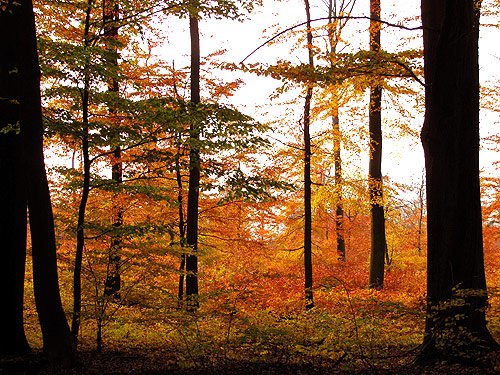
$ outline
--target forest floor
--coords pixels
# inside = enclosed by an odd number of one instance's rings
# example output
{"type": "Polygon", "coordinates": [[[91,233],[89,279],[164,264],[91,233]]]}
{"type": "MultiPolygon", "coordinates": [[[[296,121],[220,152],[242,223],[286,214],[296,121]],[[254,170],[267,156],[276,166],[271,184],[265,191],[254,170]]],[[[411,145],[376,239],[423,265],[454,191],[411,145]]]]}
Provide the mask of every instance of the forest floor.
{"type": "Polygon", "coordinates": [[[228,360],[217,363],[212,363],[208,360],[203,364],[192,367],[181,367],[174,360],[163,355],[159,356],[157,352],[149,353],[145,351],[131,352],[82,352],[79,356],[79,366],[69,370],[52,368],[39,352],[26,357],[20,358],[0,359],[0,375],[15,374],[34,375],[65,374],[72,375],[85,374],[108,375],[115,374],[124,374],[145,375],[149,374],[196,375],[217,375],[292,374],[303,375],[314,374],[404,374],[408,375],[417,374],[500,374],[500,352],[492,353],[486,366],[480,367],[472,367],[444,362],[429,366],[418,366],[413,363],[414,357],[410,356],[405,358],[407,364],[402,364],[400,360],[392,360],[388,357],[383,366],[372,363],[367,359],[360,361],[354,361],[342,358],[336,361],[317,361],[313,359],[296,363],[292,361],[284,362],[260,362],[233,360],[228,360]]]}
{"type": "MultiPolygon", "coordinates": [[[[416,366],[415,361],[425,328],[426,309],[425,286],[425,257],[410,253],[401,255],[386,274],[384,291],[366,289],[367,271],[366,260],[340,266],[335,263],[318,265],[316,274],[318,286],[315,290],[315,308],[305,311],[303,304],[303,286],[300,267],[287,258],[273,268],[269,266],[263,274],[249,275],[238,270],[248,269],[242,266],[231,274],[224,269],[223,275],[205,275],[205,293],[200,296],[200,309],[193,313],[179,307],[177,295],[162,285],[176,285],[177,278],[175,274],[168,280],[143,280],[139,283],[127,282],[131,287],[119,302],[97,298],[88,290],[84,300],[79,338],[79,366],[70,370],[53,369],[41,356],[42,341],[32,290],[32,282],[27,285],[25,313],[25,332],[34,353],[26,358],[0,358],[0,375],[13,374],[33,375],[66,374],[70,375],[153,374],[192,375],[314,374],[500,374],[500,352],[493,353],[484,367],[470,367],[443,362],[427,367],[416,366]],[[102,353],[97,353],[98,337],[102,338],[102,353]],[[102,335],[97,333],[100,326],[102,335]]],[[[486,254],[487,273],[489,289],[488,329],[500,344],[500,258],[496,249],[486,254]]],[[[71,266],[61,267],[63,305],[71,306],[71,266]]],[[[154,277],[156,273],[148,269],[146,276],[154,277]]]]}

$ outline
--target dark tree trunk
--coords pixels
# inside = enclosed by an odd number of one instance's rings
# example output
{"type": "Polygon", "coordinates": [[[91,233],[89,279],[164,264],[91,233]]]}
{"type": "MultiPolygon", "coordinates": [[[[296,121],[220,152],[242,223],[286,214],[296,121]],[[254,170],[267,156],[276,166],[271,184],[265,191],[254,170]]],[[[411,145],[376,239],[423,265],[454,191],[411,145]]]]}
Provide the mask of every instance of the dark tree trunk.
{"type": "Polygon", "coordinates": [[[418,219],[417,236],[417,250],[419,256],[422,252],[422,238],[423,228],[424,224],[423,223],[425,204],[424,190],[425,188],[425,174],[422,175],[421,183],[419,187],[418,202],[419,215],[418,219]]]}
{"type": "MultiPolygon", "coordinates": [[[[112,220],[113,232],[111,236],[111,240],[108,259],[108,270],[105,283],[104,295],[111,296],[118,301],[121,299],[120,289],[121,291],[121,260],[122,236],[120,232],[123,224],[123,210],[119,201],[119,192],[114,194],[113,199],[112,220]]],[[[113,152],[112,173],[112,180],[115,185],[117,190],[122,183],[123,178],[121,154],[121,150],[120,146],[116,146],[113,152]]]]}
{"type": "Polygon", "coordinates": [[[176,177],[178,192],[178,196],[177,198],[179,222],[178,224],[179,236],[179,243],[182,250],[180,261],[179,272],[178,293],[178,297],[179,309],[182,305],[182,302],[184,298],[184,283],[185,277],[186,259],[186,255],[184,252],[184,248],[186,240],[185,228],[184,211],[184,207],[183,190],[184,190],[182,178],[180,159],[181,157],[181,151],[180,147],[181,137],[179,134],[179,144],[177,148],[176,163],[176,177]]]}
{"type": "Polygon", "coordinates": [[[19,33],[19,26],[24,15],[19,12],[9,12],[20,8],[10,4],[7,9],[0,11],[0,48],[2,55],[0,63],[0,173],[2,180],[0,187],[0,238],[2,238],[0,253],[2,261],[0,265],[0,295],[2,295],[2,312],[0,322],[0,355],[9,354],[24,354],[30,351],[25,336],[23,322],[23,305],[24,283],[26,251],[26,227],[27,223],[26,206],[26,182],[23,178],[21,161],[22,149],[21,139],[18,126],[21,113],[20,103],[22,94],[20,84],[19,66],[22,43],[22,37],[19,33]]]}
{"type": "MultiPolygon", "coordinates": [[[[90,173],[91,163],[89,153],[89,94],[90,78],[88,66],[91,62],[87,61],[84,67],[84,86],[82,96],[82,139],[83,171],[83,183],[78,214],[76,240],[77,240],[76,247],[73,284],[73,313],[72,317],[71,332],[76,347],[78,343],[79,330],[81,318],[81,279],[83,255],[85,238],[84,233],[86,207],[90,190],[90,173]]],[[[84,33],[84,45],[89,48],[89,40],[90,18],[92,7],[92,0],[88,0],[86,14],[84,33]]]]}
{"type": "MultiPolygon", "coordinates": [[[[115,121],[114,128],[111,133],[115,135],[111,146],[114,147],[111,165],[112,173],[112,180],[115,186],[116,191],[113,197],[112,222],[113,230],[111,237],[108,261],[109,265],[105,283],[104,295],[111,296],[116,300],[120,300],[121,278],[121,259],[122,237],[120,232],[123,224],[123,210],[120,203],[119,196],[120,188],[123,182],[123,167],[120,143],[120,132],[119,123],[115,121]]],[[[113,76],[108,79],[108,90],[113,95],[108,109],[109,114],[112,119],[116,118],[117,112],[112,102],[119,97],[119,84],[116,74],[118,70],[118,48],[117,43],[119,24],[119,6],[117,2],[113,0],[103,1],[103,23],[104,35],[109,55],[107,63],[114,68],[112,71],[113,76]]]]}
{"type": "MultiPolygon", "coordinates": [[[[384,282],[384,259],[386,251],[385,223],[383,197],[383,187],[381,167],[382,159],[382,144],[381,111],[382,87],[377,83],[373,83],[370,89],[369,118],[370,148],[369,177],[369,188],[371,212],[371,252],[370,261],[369,288],[382,289],[384,282]]],[[[370,0],[370,11],[371,15],[370,26],[370,51],[376,52],[380,51],[380,33],[381,25],[378,21],[380,18],[380,0],[370,0]]]]}
{"type": "MultiPolygon", "coordinates": [[[[16,225],[15,231],[18,241],[23,241],[20,237],[21,232],[25,231],[26,203],[29,211],[32,246],[34,287],[35,301],[43,337],[43,350],[52,362],[69,367],[75,362],[76,354],[60,298],[57,269],[56,246],[52,211],[43,155],[43,134],[40,89],[40,72],[38,62],[34,16],[32,2],[22,0],[14,4],[8,3],[8,10],[1,10],[8,28],[3,37],[14,39],[14,45],[9,46],[14,49],[7,52],[13,63],[8,72],[13,80],[17,81],[17,92],[6,97],[14,97],[16,101],[10,104],[18,107],[18,119],[12,124],[20,124],[21,151],[21,163],[15,163],[25,175],[17,182],[25,182],[16,189],[21,194],[17,197],[25,200],[22,209],[20,201],[16,202],[16,208],[20,214],[20,218],[12,218],[16,225]]],[[[16,275],[13,281],[16,286],[16,293],[21,292],[21,296],[17,296],[14,301],[18,309],[19,297],[22,301],[22,289],[19,285],[20,260],[25,257],[18,244],[15,248],[21,252],[13,264],[16,268],[16,275]]],[[[18,336],[16,345],[23,350],[24,340],[18,336]]],[[[13,81],[7,79],[7,87],[13,81]]],[[[14,316],[16,324],[18,317],[14,316]]],[[[2,21],[2,27],[6,26],[2,21]]]]}
{"type": "MultiPolygon", "coordinates": [[[[195,115],[190,125],[190,147],[188,201],[187,202],[187,218],[186,222],[187,226],[186,241],[189,251],[186,257],[186,296],[187,308],[190,310],[195,310],[199,307],[198,294],[198,260],[197,256],[198,236],[198,217],[200,174],[200,152],[199,148],[200,134],[200,126],[195,115]]],[[[198,14],[191,14],[189,19],[190,23],[191,53],[191,103],[193,107],[193,111],[197,111],[197,106],[200,102],[200,47],[198,21],[198,14]]]]}
{"type": "MultiPolygon", "coordinates": [[[[314,308],[313,289],[312,252],[312,217],[311,194],[311,147],[310,124],[310,110],[313,91],[312,86],[309,85],[307,88],[304,107],[303,135],[304,147],[304,256],[305,278],[305,295],[306,309],[314,308]]],[[[313,39],[311,29],[311,22],[309,0],[304,0],[307,20],[307,37],[306,39],[308,52],[309,66],[313,68],[314,64],[312,46],[313,39]]]]}
{"type": "MultiPolygon", "coordinates": [[[[335,179],[335,196],[336,200],[335,215],[335,225],[337,252],[337,259],[342,262],[345,262],[346,258],[346,252],[344,236],[344,221],[343,198],[343,183],[342,170],[341,147],[341,135],[338,110],[338,105],[334,104],[332,119],[334,168],[335,172],[334,181],[335,179]]],[[[335,91],[335,101],[337,94],[335,91]]]]}
{"type": "Polygon", "coordinates": [[[426,114],[421,136],[425,154],[427,206],[428,213],[427,228],[428,238],[427,313],[424,344],[419,361],[426,363],[442,359],[471,362],[480,359],[482,354],[497,347],[486,326],[485,310],[487,305],[487,296],[483,257],[482,226],[479,175],[479,73],[478,62],[479,2],[472,0],[462,1],[440,0],[422,0],[422,15],[424,30],[424,50],[426,89],[426,114]]]}

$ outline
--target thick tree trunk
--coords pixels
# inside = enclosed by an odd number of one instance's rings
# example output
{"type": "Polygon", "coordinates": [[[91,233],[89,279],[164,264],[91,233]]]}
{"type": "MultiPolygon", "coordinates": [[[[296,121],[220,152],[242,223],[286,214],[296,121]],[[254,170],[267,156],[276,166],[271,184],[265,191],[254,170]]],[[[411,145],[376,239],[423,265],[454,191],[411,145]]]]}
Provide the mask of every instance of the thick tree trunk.
{"type": "MultiPolygon", "coordinates": [[[[311,187],[311,147],[310,124],[310,116],[311,102],[313,91],[312,86],[309,85],[307,88],[304,107],[303,135],[304,147],[304,256],[305,278],[305,297],[306,309],[314,308],[313,289],[312,252],[312,207],[311,202],[312,198],[311,187]]],[[[304,0],[307,20],[307,39],[306,37],[309,63],[310,68],[314,66],[312,46],[313,39],[311,29],[310,5],[308,0],[304,0]]]]}
{"type": "MultiPolygon", "coordinates": [[[[198,260],[197,256],[198,236],[198,217],[200,174],[200,153],[199,149],[200,133],[199,124],[195,117],[190,125],[190,143],[189,180],[186,223],[187,225],[186,242],[189,249],[186,258],[186,296],[187,308],[190,310],[195,310],[199,307],[198,294],[198,260]]],[[[189,19],[190,23],[191,51],[191,103],[193,106],[193,112],[197,110],[197,106],[200,102],[200,47],[198,21],[198,14],[192,14],[189,19]]]]}
{"type": "MultiPolygon", "coordinates": [[[[19,109],[19,118],[15,123],[20,125],[22,160],[20,169],[24,174],[24,184],[16,188],[25,199],[20,217],[13,220],[19,226],[15,230],[18,236],[24,230],[26,203],[29,211],[32,246],[34,289],[35,301],[43,337],[43,350],[52,362],[69,366],[75,363],[76,355],[60,297],[57,271],[56,246],[52,211],[43,155],[43,134],[40,89],[40,72],[38,64],[34,13],[32,2],[22,0],[9,6],[1,12],[8,12],[7,18],[8,32],[3,36],[15,40],[14,50],[10,51],[14,63],[9,72],[17,81],[18,96],[15,104],[19,109]]],[[[16,290],[22,295],[22,289],[17,285],[16,290]]],[[[20,264],[15,264],[16,268],[20,271],[20,264]]],[[[19,255],[17,262],[21,259],[25,255],[19,255]]],[[[17,278],[13,280],[16,284],[20,281],[17,278]]],[[[16,344],[24,345],[22,340],[16,344]]]]}
{"type": "MultiPolygon", "coordinates": [[[[370,148],[369,177],[369,188],[371,212],[371,252],[370,261],[369,288],[382,289],[384,282],[384,259],[386,251],[385,222],[383,196],[383,187],[381,167],[382,161],[382,141],[381,118],[381,110],[382,88],[380,84],[374,83],[370,89],[369,118],[370,148]]],[[[381,12],[380,9],[380,0],[370,0],[370,11],[371,15],[370,26],[370,51],[375,52],[380,51],[380,35],[381,25],[379,21],[381,12]]]]}
{"type": "MultiPolygon", "coordinates": [[[[23,303],[26,249],[26,192],[24,188],[27,184],[22,175],[21,154],[21,136],[14,131],[3,133],[9,125],[17,122],[9,119],[19,118],[19,104],[14,104],[1,100],[0,105],[1,121],[0,128],[0,173],[2,180],[0,187],[0,237],[2,241],[0,247],[0,254],[2,261],[0,267],[0,295],[2,295],[2,310],[0,320],[0,356],[7,354],[24,354],[30,351],[25,337],[23,319],[23,303]]],[[[5,56],[0,62],[0,97],[18,100],[18,97],[13,95],[17,89],[9,84],[5,73],[14,67],[6,67],[7,60],[5,56]]],[[[5,24],[0,13],[0,31],[5,24]]],[[[6,51],[4,43],[0,42],[1,50],[6,51]]]]}
{"type": "Polygon", "coordinates": [[[427,228],[428,238],[427,313],[424,344],[419,360],[424,363],[442,359],[473,362],[481,359],[481,354],[497,347],[486,326],[485,310],[487,305],[487,296],[483,257],[482,226],[479,175],[479,74],[478,61],[479,5],[478,1],[422,0],[422,15],[424,30],[424,48],[426,91],[426,114],[421,136],[425,154],[427,189],[427,207],[428,213],[427,228]]]}
{"type": "Polygon", "coordinates": [[[23,169],[21,164],[22,146],[19,127],[21,93],[19,69],[19,50],[22,46],[21,36],[17,31],[21,16],[20,12],[10,12],[14,7],[10,5],[4,10],[0,10],[0,48],[2,55],[0,62],[0,173],[2,180],[0,187],[0,235],[2,239],[0,247],[0,254],[2,261],[0,265],[0,294],[2,298],[2,303],[0,323],[0,355],[9,354],[24,354],[30,351],[25,337],[23,321],[23,305],[24,283],[26,251],[26,228],[27,222],[25,181],[22,173],[23,169]]]}
{"type": "MultiPolygon", "coordinates": [[[[83,171],[83,184],[79,207],[77,224],[75,262],[74,266],[73,289],[73,308],[71,332],[76,347],[78,343],[79,330],[81,318],[81,279],[83,255],[85,238],[84,233],[86,207],[90,190],[90,173],[91,163],[89,153],[89,94],[90,78],[88,66],[88,61],[84,67],[84,86],[82,96],[82,139],[83,171]]],[[[84,33],[84,43],[87,48],[89,45],[89,40],[90,18],[92,7],[92,0],[88,0],[86,14],[84,33]]]]}

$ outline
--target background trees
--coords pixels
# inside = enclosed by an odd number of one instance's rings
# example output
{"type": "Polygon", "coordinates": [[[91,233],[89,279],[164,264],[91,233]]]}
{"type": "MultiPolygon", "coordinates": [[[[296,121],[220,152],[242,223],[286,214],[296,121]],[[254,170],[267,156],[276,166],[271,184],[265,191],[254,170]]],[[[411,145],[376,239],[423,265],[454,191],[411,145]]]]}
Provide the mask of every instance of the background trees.
{"type": "MultiPolygon", "coordinates": [[[[54,195],[63,301],[66,307],[72,298],[81,299],[74,310],[81,350],[95,347],[107,356],[107,349],[157,352],[161,363],[169,361],[189,366],[246,360],[283,362],[289,357],[301,363],[324,362],[333,367],[367,369],[403,361],[385,356],[386,351],[404,352],[421,342],[424,320],[425,236],[421,235],[426,222],[418,157],[407,164],[409,149],[416,144],[422,110],[419,35],[417,20],[402,18],[400,3],[397,16],[391,16],[391,3],[383,2],[382,31],[387,51],[369,51],[368,2],[310,3],[310,26],[303,13],[303,1],[286,2],[302,9],[296,20],[276,2],[276,18],[286,13],[288,17],[266,31],[265,44],[241,64],[230,64],[238,45],[244,45],[245,55],[251,50],[235,19],[248,31],[245,18],[253,2],[118,2],[84,2],[42,2],[36,7],[40,27],[39,38],[47,153],[51,156],[51,186],[54,195]],[[384,290],[366,290],[369,275],[371,186],[366,177],[370,152],[368,87],[384,87],[379,121],[384,133],[384,198],[379,200],[386,229],[384,290]],[[315,274],[314,284],[305,284],[306,291],[314,294],[314,307],[304,311],[304,260],[315,274]],[[227,36],[240,35],[237,43],[228,43],[229,51],[221,51],[221,27],[227,36]],[[401,170],[416,167],[416,180],[403,179],[401,170]],[[182,307],[187,291],[193,302],[187,315],[182,307]],[[77,233],[81,274],[74,266],[77,233]],[[306,111],[297,100],[308,90],[306,111]],[[193,54],[189,40],[189,22],[193,26],[193,54]],[[399,151],[402,168],[396,167],[394,155],[399,151]],[[309,158],[309,168],[304,168],[304,149],[309,158]],[[196,239],[187,245],[187,231],[196,239]],[[181,262],[190,256],[189,268],[181,262]],[[197,33],[203,48],[198,52],[197,33]],[[71,278],[77,287],[72,295],[71,278]],[[200,279],[200,288],[191,288],[200,279]],[[340,148],[343,156],[340,174],[340,148]]],[[[494,178],[485,185],[486,263],[496,265],[496,201],[494,178]]],[[[28,341],[39,347],[31,310],[32,287],[28,280],[26,309],[28,341]]],[[[499,277],[491,271],[487,275],[494,286],[499,277]]],[[[493,294],[491,317],[499,304],[493,294]]],[[[493,318],[492,333],[498,332],[493,318]]],[[[266,20],[255,15],[254,22],[266,20]]]]}

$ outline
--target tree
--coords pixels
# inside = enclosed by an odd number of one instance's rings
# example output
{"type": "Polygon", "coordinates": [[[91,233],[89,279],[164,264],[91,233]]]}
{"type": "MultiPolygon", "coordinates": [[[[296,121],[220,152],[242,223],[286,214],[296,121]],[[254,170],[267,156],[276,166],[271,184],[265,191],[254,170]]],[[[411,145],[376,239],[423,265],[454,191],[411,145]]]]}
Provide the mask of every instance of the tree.
{"type": "MultiPolygon", "coordinates": [[[[119,200],[119,191],[123,182],[123,173],[122,152],[120,144],[120,132],[119,121],[115,121],[114,125],[113,140],[116,144],[111,146],[113,150],[113,155],[111,163],[111,177],[117,191],[113,196],[112,219],[112,224],[114,232],[111,236],[109,255],[109,270],[106,276],[104,295],[111,296],[116,300],[120,300],[121,278],[120,272],[121,264],[121,259],[122,237],[120,231],[123,225],[123,209],[120,205],[119,200]]],[[[108,80],[108,90],[111,96],[110,104],[119,96],[119,82],[117,77],[118,67],[118,48],[119,14],[119,3],[113,0],[103,0],[103,25],[105,41],[109,54],[108,58],[110,66],[116,69],[108,80]]],[[[110,119],[117,119],[117,109],[111,104],[108,109],[110,119]]]]}
{"type": "MultiPolygon", "coordinates": [[[[313,93],[313,87],[311,83],[307,85],[304,107],[303,126],[304,152],[304,257],[305,279],[305,293],[306,309],[314,308],[313,290],[312,255],[312,225],[311,186],[311,141],[310,128],[311,118],[310,114],[311,110],[311,101],[313,93]]],[[[308,64],[310,68],[314,68],[313,39],[311,28],[310,6],[308,0],[304,0],[307,22],[306,27],[307,39],[306,37],[308,56],[308,64]]]]}
{"type": "MultiPolygon", "coordinates": [[[[78,213],[78,218],[76,234],[76,245],[73,284],[73,311],[71,327],[71,331],[75,345],[77,345],[81,318],[81,279],[83,255],[85,239],[85,221],[86,207],[90,191],[91,167],[91,162],[89,146],[89,115],[90,93],[91,76],[90,71],[90,56],[89,54],[84,58],[83,75],[83,87],[81,91],[81,109],[82,113],[81,126],[81,145],[83,164],[83,178],[82,189],[78,213]]],[[[86,5],[84,26],[83,43],[84,52],[86,52],[91,45],[90,25],[91,23],[91,14],[93,7],[93,0],[88,0],[86,5]]]]}
{"type": "MultiPolygon", "coordinates": [[[[151,131],[138,128],[131,119],[132,108],[139,102],[118,96],[119,79],[133,81],[136,66],[125,58],[120,62],[128,68],[127,74],[123,73],[119,62],[119,48],[122,44],[118,34],[119,28],[129,37],[137,32],[136,23],[141,22],[142,27],[148,27],[147,17],[153,12],[148,1],[139,5],[126,2],[120,3],[120,9],[125,12],[124,21],[119,19],[118,3],[111,1],[89,0],[80,4],[69,2],[44,2],[38,5],[40,13],[44,15],[50,12],[51,17],[42,17],[39,45],[44,79],[44,99],[47,123],[47,134],[58,141],[57,148],[69,147],[82,156],[81,171],[73,166],[64,170],[65,177],[71,177],[70,187],[81,189],[76,225],[73,229],[76,234],[76,245],[74,269],[72,334],[77,342],[81,318],[83,257],[89,224],[86,217],[87,205],[92,198],[91,191],[98,187],[104,190],[111,190],[115,193],[111,217],[112,225],[102,230],[98,237],[110,232],[109,260],[103,296],[119,297],[122,213],[117,201],[123,178],[122,152],[152,141],[151,131]],[[112,178],[106,181],[99,173],[98,163],[104,159],[111,165],[112,178]]],[[[161,9],[167,9],[169,4],[163,4],[161,9]]]]}
{"type": "MultiPolygon", "coordinates": [[[[186,268],[186,292],[187,308],[192,310],[197,308],[199,304],[198,297],[198,261],[197,257],[198,235],[198,212],[200,181],[200,153],[199,149],[200,135],[199,125],[194,118],[190,125],[189,178],[188,196],[187,200],[186,237],[186,243],[189,248],[189,252],[186,257],[185,270],[186,268]]],[[[189,17],[191,48],[191,103],[194,108],[200,103],[200,43],[198,21],[198,12],[190,13],[189,17]]]]}
{"type": "Polygon", "coordinates": [[[424,32],[424,54],[426,89],[426,114],[421,136],[425,154],[427,207],[428,213],[427,314],[423,349],[420,354],[420,361],[426,363],[444,358],[459,361],[473,362],[481,359],[480,355],[497,347],[486,326],[485,310],[488,302],[484,267],[479,172],[479,79],[478,48],[480,1],[422,0],[422,16],[424,32]]]}
{"type": "MultiPolygon", "coordinates": [[[[386,251],[385,224],[383,200],[383,188],[381,167],[382,159],[382,135],[381,122],[382,85],[378,82],[373,82],[370,86],[369,119],[370,150],[369,173],[368,180],[370,197],[371,213],[371,251],[370,262],[369,287],[379,289],[383,287],[384,279],[384,259],[386,251]]],[[[370,0],[370,51],[376,53],[380,51],[380,40],[381,28],[380,17],[381,13],[380,4],[380,0],[370,0]]]]}
{"type": "Polygon", "coordinates": [[[2,238],[1,254],[2,258],[0,273],[0,292],[3,297],[3,313],[0,322],[0,354],[25,354],[30,350],[24,333],[23,314],[23,303],[26,248],[26,192],[18,187],[25,185],[22,173],[21,154],[21,138],[19,132],[19,120],[20,115],[19,100],[21,94],[19,88],[19,75],[13,73],[18,70],[20,47],[19,42],[20,36],[14,32],[15,26],[23,15],[18,12],[9,12],[20,8],[10,4],[0,9],[0,28],[1,32],[0,45],[4,54],[0,62],[0,173],[2,180],[0,187],[1,198],[0,205],[1,214],[0,219],[0,234],[2,238]]]}
{"type": "MultiPolygon", "coordinates": [[[[346,251],[344,233],[344,222],[343,193],[342,160],[341,151],[342,135],[340,127],[339,110],[339,89],[334,85],[330,88],[331,92],[331,112],[333,139],[333,151],[335,178],[335,194],[336,200],[335,217],[336,250],[339,261],[346,261],[346,251]]],[[[337,19],[339,15],[345,14],[350,14],[356,2],[357,1],[340,1],[339,5],[337,1],[329,0],[328,5],[328,29],[329,58],[330,66],[333,70],[336,62],[335,56],[339,42],[341,41],[341,33],[349,19],[337,19]]]]}
{"type": "MultiPolygon", "coordinates": [[[[200,161],[200,134],[202,124],[195,114],[190,121],[189,138],[189,180],[187,200],[186,231],[186,243],[188,250],[185,256],[186,286],[185,291],[188,310],[194,310],[199,306],[198,295],[198,259],[197,255],[198,241],[199,202],[201,170],[200,161]]],[[[240,19],[242,10],[251,11],[254,5],[251,1],[236,2],[232,1],[218,1],[214,3],[197,0],[192,0],[187,3],[187,11],[189,18],[190,44],[191,60],[190,67],[191,71],[190,84],[190,105],[195,113],[201,103],[200,82],[200,68],[201,62],[200,51],[199,18],[205,15],[217,18],[224,17],[234,19],[240,19]]],[[[181,271],[184,258],[182,255],[181,266],[181,271]]],[[[180,295],[181,285],[178,289],[180,295]]]]}
{"type": "MultiPolygon", "coordinates": [[[[60,299],[56,259],[56,246],[53,217],[43,155],[43,134],[40,91],[40,71],[38,63],[34,14],[32,1],[9,2],[0,8],[1,26],[4,31],[2,41],[5,45],[8,58],[2,60],[1,76],[7,92],[2,93],[2,101],[8,98],[8,103],[6,107],[7,121],[13,121],[3,126],[6,141],[10,141],[14,147],[8,146],[4,148],[9,156],[17,156],[18,160],[9,160],[20,169],[10,174],[10,182],[18,193],[13,196],[14,202],[9,210],[17,216],[11,218],[17,227],[13,230],[12,240],[7,242],[10,249],[6,252],[13,257],[15,269],[12,273],[14,286],[12,297],[15,305],[13,310],[18,311],[22,293],[21,277],[24,269],[24,264],[26,223],[26,206],[29,212],[32,247],[35,300],[43,338],[43,350],[53,362],[70,366],[75,363],[76,354],[60,299]],[[17,256],[14,251],[20,252],[17,256]]],[[[19,316],[13,315],[16,352],[28,350],[18,326],[19,316]]],[[[12,187],[7,189],[8,193],[12,187]]]]}

